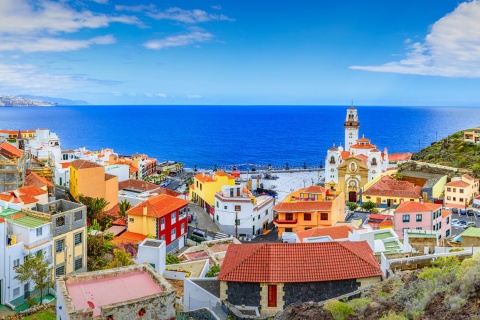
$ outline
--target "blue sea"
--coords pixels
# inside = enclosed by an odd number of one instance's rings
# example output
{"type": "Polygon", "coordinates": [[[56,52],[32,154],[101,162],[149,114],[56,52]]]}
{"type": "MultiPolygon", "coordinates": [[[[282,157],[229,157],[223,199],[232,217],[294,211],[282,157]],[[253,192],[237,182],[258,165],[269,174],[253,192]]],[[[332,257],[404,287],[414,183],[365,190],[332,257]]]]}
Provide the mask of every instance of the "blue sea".
{"type": "MultiPolygon", "coordinates": [[[[183,162],[187,167],[212,168],[216,164],[219,168],[242,164],[249,164],[281,166],[299,167],[305,163],[308,167],[324,164],[327,149],[344,141],[343,123],[348,106],[74,106],[52,107],[0,107],[0,129],[25,129],[48,128],[59,135],[63,149],[83,147],[93,150],[109,147],[121,155],[130,155],[134,153],[145,153],[161,161],[172,160],[183,162]]],[[[388,148],[389,153],[414,152],[459,130],[480,126],[480,109],[459,107],[373,107],[359,106],[360,134],[372,140],[378,149],[388,148]]]]}

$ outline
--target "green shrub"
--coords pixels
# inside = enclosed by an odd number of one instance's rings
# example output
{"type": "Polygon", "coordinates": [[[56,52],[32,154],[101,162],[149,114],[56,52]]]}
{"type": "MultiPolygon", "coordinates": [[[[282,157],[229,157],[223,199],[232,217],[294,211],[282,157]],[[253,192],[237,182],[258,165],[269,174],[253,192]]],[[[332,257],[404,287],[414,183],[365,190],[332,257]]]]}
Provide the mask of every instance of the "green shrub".
{"type": "Polygon", "coordinates": [[[348,204],[347,202],[347,207],[348,207],[350,211],[354,211],[357,207],[358,209],[358,205],[357,204],[353,202],[349,202],[348,204]]]}
{"type": "Polygon", "coordinates": [[[372,201],[368,201],[364,203],[360,206],[365,210],[371,210],[376,207],[375,203],[372,202],[372,201]]]}
{"type": "Polygon", "coordinates": [[[206,277],[216,277],[220,271],[220,266],[216,264],[212,266],[206,274],[206,277]]]}
{"type": "Polygon", "coordinates": [[[395,314],[397,313],[391,310],[390,310],[388,314],[383,316],[378,320],[408,320],[408,318],[401,314],[395,314]]]}
{"type": "Polygon", "coordinates": [[[28,298],[28,299],[26,303],[28,307],[29,308],[33,307],[39,303],[32,297],[28,298]]]}
{"type": "Polygon", "coordinates": [[[335,320],[344,320],[347,316],[352,315],[354,311],[352,307],[346,303],[340,301],[334,300],[329,300],[324,304],[324,309],[325,309],[331,312],[335,320]]]}
{"type": "Polygon", "coordinates": [[[352,307],[355,314],[363,314],[367,307],[371,302],[371,299],[363,298],[355,298],[357,299],[353,299],[347,302],[348,305],[352,307]]]}
{"type": "Polygon", "coordinates": [[[178,257],[172,254],[167,254],[166,257],[166,263],[167,265],[174,264],[178,264],[180,261],[178,257]]]}

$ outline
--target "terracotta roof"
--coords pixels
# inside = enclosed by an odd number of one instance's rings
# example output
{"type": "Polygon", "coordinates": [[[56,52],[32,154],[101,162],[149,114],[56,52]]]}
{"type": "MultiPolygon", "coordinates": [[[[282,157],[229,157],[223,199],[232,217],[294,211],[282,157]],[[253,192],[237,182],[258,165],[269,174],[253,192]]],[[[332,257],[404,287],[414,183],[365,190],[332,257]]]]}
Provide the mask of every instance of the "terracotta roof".
{"type": "Polygon", "coordinates": [[[475,197],[475,199],[480,200],[480,195],[479,195],[475,197]]]}
{"type": "Polygon", "coordinates": [[[176,197],[182,194],[178,192],[167,188],[159,188],[155,190],[154,191],[154,192],[160,194],[164,194],[169,195],[173,197],[176,197]]]}
{"type": "Polygon", "coordinates": [[[63,170],[64,169],[69,168],[70,166],[70,162],[61,162],[60,164],[63,170]]]}
{"type": "Polygon", "coordinates": [[[363,137],[359,139],[358,138],[357,142],[369,142],[372,140],[363,137]]]}
{"type": "Polygon", "coordinates": [[[326,193],[326,189],[324,187],[320,186],[313,186],[313,185],[303,189],[300,189],[301,192],[308,193],[315,193],[320,194],[318,193],[324,194],[326,193]]]}
{"type": "Polygon", "coordinates": [[[39,196],[40,195],[47,194],[47,191],[44,190],[36,186],[25,186],[17,189],[21,195],[39,196]]]}
{"type": "Polygon", "coordinates": [[[351,156],[350,151],[343,151],[341,154],[342,159],[346,159],[350,157],[351,156]]]}
{"type": "Polygon", "coordinates": [[[127,189],[132,189],[144,191],[148,191],[159,188],[159,186],[155,184],[141,180],[129,179],[118,183],[118,189],[121,190],[129,188],[127,189]]]}
{"type": "Polygon", "coordinates": [[[125,226],[126,226],[126,218],[120,218],[116,219],[116,220],[112,222],[112,225],[125,226]]]}
{"type": "Polygon", "coordinates": [[[281,202],[274,206],[274,210],[278,212],[305,212],[326,211],[330,211],[332,206],[332,201],[300,201],[290,202],[286,202],[281,202]]]}
{"type": "Polygon", "coordinates": [[[402,161],[407,161],[411,159],[412,153],[408,152],[404,153],[402,153],[390,154],[388,155],[389,161],[395,161],[393,162],[402,161]]]}
{"type": "Polygon", "coordinates": [[[378,220],[383,221],[387,219],[388,218],[394,218],[390,215],[387,215],[371,213],[368,217],[368,220],[378,220]]]}
{"type": "Polygon", "coordinates": [[[364,195],[383,196],[389,196],[411,198],[419,198],[421,195],[421,186],[416,186],[412,183],[407,181],[395,180],[391,177],[387,175],[383,177],[363,192],[364,195]]]}
{"type": "Polygon", "coordinates": [[[366,155],[360,154],[355,157],[359,159],[360,159],[363,164],[367,164],[368,160],[368,157],[366,155]]]}
{"type": "Polygon", "coordinates": [[[354,229],[357,229],[353,226],[342,225],[340,226],[324,227],[314,228],[309,230],[299,231],[296,234],[300,241],[302,243],[304,238],[318,237],[321,236],[329,236],[333,239],[341,239],[348,238],[349,233],[354,229]]]}
{"type": "Polygon", "coordinates": [[[20,157],[23,155],[23,151],[8,143],[9,142],[5,142],[1,144],[0,145],[0,153],[9,157],[13,156],[16,157],[20,157]]]}
{"type": "Polygon", "coordinates": [[[196,175],[195,176],[194,178],[203,183],[208,182],[215,182],[216,180],[212,177],[208,175],[201,173],[196,175]]]}
{"type": "Polygon", "coordinates": [[[471,181],[475,181],[475,178],[474,178],[467,174],[464,174],[462,177],[466,179],[471,181]]]}
{"type": "Polygon", "coordinates": [[[31,186],[31,185],[39,187],[53,187],[53,184],[45,178],[41,176],[34,172],[29,172],[26,177],[25,180],[25,185],[27,186],[31,186]]]}
{"type": "Polygon", "coordinates": [[[79,169],[86,169],[91,168],[102,167],[102,166],[96,163],[90,161],[82,160],[75,160],[70,163],[70,165],[73,167],[78,170],[79,169]]]}
{"type": "Polygon", "coordinates": [[[120,216],[119,215],[120,206],[118,203],[110,209],[103,212],[103,214],[108,216],[116,218],[120,216]]]}
{"type": "Polygon", "coordinates": [[[404,201],[396,208],[395,213],[399,213],[420,212],[430,212],[434,210],[436,210],[442,207],[442,204],[426,203],[410,201],[404,201]]]}
{"type": "Polygon", "coordinates": [[[0,223],[4,223],[6,221],[2,218],[0,218],[0,223]]]}
{"type": "Polygon", "coordinates": [[[112,175],[112,174],[105,173],[105,181],[107,181],[117,177],[116,175],[112,175]]]}
{"type": "Polygon", "coordinates": [[[376,147],[375,145],[369,144],[364,144],[364,145],[359,144],[355,144],[350,146],[350,149],[354,148],[357,149],[375,149],[376,147]]]}
{"type": "Polygon", "coordinates": [[[128,231],[127,231],[112,240],[116,245],[129,243],[136,244],[140,243],[141,242],[148,237],[146,236],[141,234],[128,231]]]}
{"type": "Polygon", "coordinates": [[[20,199],[24,204],[29,204],[38,202],[39,200],[32,196],[28,195],[22,195],[21,194],[20,199]]]}
{"type": "Polygon", "coordinates": [[[446,210],[442,210],[442,218],[444,218],[450,215],[451,215],[451,211],[446,210]]]}
{"type": "Polygon", "coordinates": [[[459,180],[455,180],[450,182],[446,184],[445,185],[445,186],[458,187],[467,187],[471,185],[466,182],[459,180]]]}
{"type": "Polygon", "coordinates": [[[328,150],[330,151],[338,151],[338,149],[339,148],[333,147],[328,150]]]}
{"type": "Polygon", "coordinates": [[[310,243],[269,243],[247,244],[231,244],[227,250],[218,279],[222,281],[273,283],[271,282],[284,283],[318,282],[361,278],[377,276],[383,276],[380,267],[373,254],[372,250],[366,241],[359,242],[332,242],[310,243]]]}
{"type": "Polygon", "coordinates": [[[164,194],[160,194],[162,195],[154,196],[138,204],[132,208],[127,211],[127,215],[143,216],[143,208],[146,207],[147,209],[147,216],[159,218],[164,216],[185,206],[189,203],[189,201],[164,194]]]}
{"type": "Polygon", "coordinates": [[[137,172],[138,170],[139,169],[133,166],[131,164],[129,170],[130,173],[137,172]]]}
{"type": "Polygon", "coordinates": [[[379,150],[375,148],[375,149],[370,150],[370,152],[381,152],[379,150]]]}
{"type": "Polygon", "coordinates": [[[14,197],[10,194],[2,193],[0,193],[0,200],[8,202],[13,202],[14,197]]]}
{"type": "Polygon", "coordinates": [[[394,226],[394,221],[392,220],[386,220],[382,221],[379,225],[379,227],[385,227],[383,228],[392,227],[394,226]]]}

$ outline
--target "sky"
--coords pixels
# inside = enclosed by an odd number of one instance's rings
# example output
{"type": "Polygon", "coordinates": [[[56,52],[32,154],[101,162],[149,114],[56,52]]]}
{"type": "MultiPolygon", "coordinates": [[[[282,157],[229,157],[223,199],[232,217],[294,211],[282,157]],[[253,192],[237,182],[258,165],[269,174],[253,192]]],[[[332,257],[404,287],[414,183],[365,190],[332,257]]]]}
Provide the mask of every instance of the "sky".
{"type": "Polygon", "coordinates": [[[480,106],[480,1],[422,0],[389,1],[365,0],[322,1],[306,0],[188,0],[135,1],[119,0],[0,0],[0,95],[19,95],[24,94],[84,100],[90,104],[187,105],[335,105],[384,106],[480,106]]]}

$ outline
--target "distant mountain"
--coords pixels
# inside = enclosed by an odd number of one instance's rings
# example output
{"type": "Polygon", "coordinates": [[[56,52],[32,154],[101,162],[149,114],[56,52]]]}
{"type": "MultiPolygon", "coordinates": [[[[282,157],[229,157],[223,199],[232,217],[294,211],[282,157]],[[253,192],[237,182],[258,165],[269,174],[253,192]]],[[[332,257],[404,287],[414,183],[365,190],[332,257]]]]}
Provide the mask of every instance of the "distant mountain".
{"type": "Polygon", "coordinates": [[[33,99],[22,97],[8,96],[0,95],[0,106],[13,106],[17,107],[30,106],[53,106],[57,104],[38,99],[33,99]]]}
{"type": "Polygon", "coordinates": [[[71,106],[76,105],[88,105],[89,103],[85,101],[81,100],[73,100],[61,98],[49,97],[43,96],[23,95],[19,95],[16,97],[20,97],[30,99],[36,99],[40,100],[57,105],[71,106]]]}

